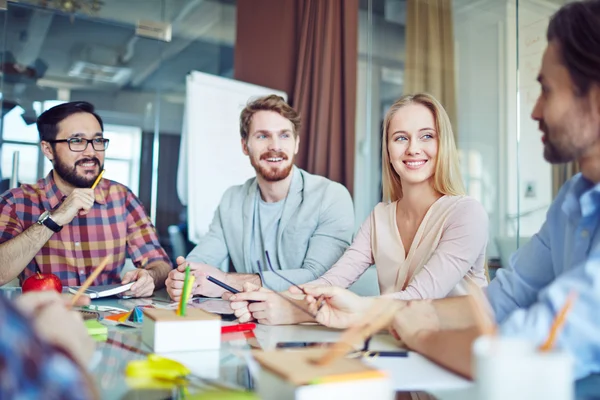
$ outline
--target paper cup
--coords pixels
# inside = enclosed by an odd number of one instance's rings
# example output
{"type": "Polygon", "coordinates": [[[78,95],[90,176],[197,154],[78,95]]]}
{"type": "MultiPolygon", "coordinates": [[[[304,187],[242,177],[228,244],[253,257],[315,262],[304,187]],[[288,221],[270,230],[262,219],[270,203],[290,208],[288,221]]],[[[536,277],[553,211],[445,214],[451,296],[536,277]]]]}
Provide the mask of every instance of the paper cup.
{"type": "Polygon", "coordinates": [[[474,375],[479,399],[492,400],[525,400],[538,399],[569,400],[574,399],[573,368],[573,361],[569,354],[560,350],[554,350],[547,352],[540,352],[534,344],[523,339],[482,336],[473,343],[474,375]]]}

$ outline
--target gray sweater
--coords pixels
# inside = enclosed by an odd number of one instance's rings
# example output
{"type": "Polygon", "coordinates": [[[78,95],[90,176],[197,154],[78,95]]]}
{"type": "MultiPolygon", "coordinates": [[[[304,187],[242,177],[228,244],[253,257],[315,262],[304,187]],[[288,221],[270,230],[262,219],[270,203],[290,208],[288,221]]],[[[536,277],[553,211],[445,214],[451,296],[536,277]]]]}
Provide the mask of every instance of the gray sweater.
{"type": "MultiPolygon", "coordinates": [[[[277,248],[278,264],[281,270],[280,274],[295,283],[302,284],[318,278],[330,268],[342,255],[351,242],[354,228],[354,215],[352,199],[347,189],[340,184],[294,167],[292,180],[282,213],[277,234],[277,248]]],[[[188,261],[203,263],[219,267],[228,258],[237,273],[258,273],[258,267],[255,260],[250,259],[254,210],[254,203],[258,188],[256,177],[252,178],[242,185],[230,187],[225,193],[216,211],[208,232],[187,257],[188,261]]],[[[268,287],[280,291],[285,290],[291,285],[267,270],[263,275],[268,287]]]]}

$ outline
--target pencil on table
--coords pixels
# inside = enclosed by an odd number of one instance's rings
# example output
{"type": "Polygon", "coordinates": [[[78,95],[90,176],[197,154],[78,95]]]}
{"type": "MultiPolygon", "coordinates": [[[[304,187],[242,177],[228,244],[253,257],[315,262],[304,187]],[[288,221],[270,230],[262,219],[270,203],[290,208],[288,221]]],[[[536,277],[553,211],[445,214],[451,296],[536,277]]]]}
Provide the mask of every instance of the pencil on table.
{"type": "Polygon", "coordinates": [[[71,302],[73,306],[81,296],[89,287],[107,265],[110,259],[111,255],[109,253],[102,261],[85,281],[74,296],[71,302]]]}
{"type": "Polygon", "coordinates": [[[563,306],[557,315],[553,322],[548,336],[545,342],[540,346],[539,350],[543,352],[552,350],[553,348],[559,333],[563,326],[566,321],[566,318],[577,296],[576,292],[572,291],[569,294],[563,306]]]}
{"type": "Polygon", "coordinates": [[[91,189],[95,189],[95,188],[100,181],[105,171],[104,169],[103,169],[98,176],[94,182],[91,188],[91,189]]]}

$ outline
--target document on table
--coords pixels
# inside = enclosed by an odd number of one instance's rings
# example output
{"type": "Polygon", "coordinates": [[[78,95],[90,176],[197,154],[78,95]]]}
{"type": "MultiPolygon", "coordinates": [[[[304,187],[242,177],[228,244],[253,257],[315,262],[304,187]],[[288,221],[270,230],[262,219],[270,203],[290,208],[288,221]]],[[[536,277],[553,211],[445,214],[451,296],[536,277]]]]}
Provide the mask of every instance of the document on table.
{"type": "Polygon", "coordinates": [[[381,370],[387,371],[392,381],[393,388],[397,391],[409,391],[458,390],[467,389],[473,386],[472,382],[441,367],[422,356],[414,352],[410,352],[408,357],[400,358],[377,357],[364,359],[365,361],[381,370]]]}

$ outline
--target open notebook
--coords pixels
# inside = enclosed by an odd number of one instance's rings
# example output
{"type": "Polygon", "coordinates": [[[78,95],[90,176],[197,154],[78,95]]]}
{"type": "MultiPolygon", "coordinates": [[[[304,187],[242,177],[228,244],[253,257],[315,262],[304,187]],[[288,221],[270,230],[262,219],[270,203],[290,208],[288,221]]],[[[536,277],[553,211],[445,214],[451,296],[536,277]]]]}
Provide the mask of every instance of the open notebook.
{"type": "MultiPolygon", "coordinates": [[[[84,293],[93,299],[98,298],[112,296],[126,291],[130,289],[135,282],[131,282],[124,285],[119,284],[107,285],[92,286],[87,289],[84,293]]],[[[75,294],[79,290],[79,286],[69,286],[69,292],[75,294]]]]}

